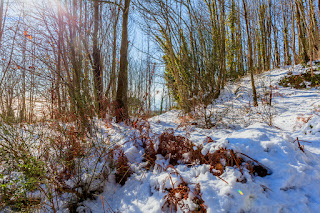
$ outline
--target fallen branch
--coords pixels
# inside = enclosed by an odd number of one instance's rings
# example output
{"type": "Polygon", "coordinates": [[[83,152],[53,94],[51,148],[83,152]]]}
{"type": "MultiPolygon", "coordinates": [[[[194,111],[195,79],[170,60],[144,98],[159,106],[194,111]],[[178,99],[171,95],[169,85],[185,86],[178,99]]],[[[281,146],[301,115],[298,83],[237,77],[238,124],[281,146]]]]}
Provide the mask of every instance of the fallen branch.
{"type": "Polygon", "coordinates": [[[297,141],[299,149],[303,152],[304,152],[304,146],[300,144],[298,137],[297,138],[293,143],[297,141]]]}

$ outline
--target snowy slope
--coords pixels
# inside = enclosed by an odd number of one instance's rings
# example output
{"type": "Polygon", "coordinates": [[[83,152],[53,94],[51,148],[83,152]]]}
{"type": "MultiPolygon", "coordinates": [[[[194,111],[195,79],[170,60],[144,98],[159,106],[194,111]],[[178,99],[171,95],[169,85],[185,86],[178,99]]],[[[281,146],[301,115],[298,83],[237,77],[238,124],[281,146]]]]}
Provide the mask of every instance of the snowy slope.
{"type": "MultiPolygon", "coordinates": [[[[168,128],[173,128],[176,135],[185,136],[196,144],[204,144],[203,153],[214,153],[218,148],[224,147],[247,155],[261,163],[273,172],[264,177],[252,176],[245,170],[243,176],[237,167],[227,167],[225,172],[221,176],[222,180],[210,173],[210,165],[197,165],[190,167],[186,165],[179,165],[164,171],[158,168],[151,171],[141,169],[143,150],[134,146],[130,139],[135,130],[127,128],[123,125],[119,125],[115,128],[105,128],[105,131],[122,145],[129,160],[134,173],[122,187],[114,182],[111,176],[103,191],[94,201],[85,201],[79,211],[88,212],[168,212],[172,210],[164,208],[166,189],[177,187],[183,178],[192,190],[199,184],[203,200],[208,212],[319,212],[320,204],[320,91],[315,89],[301,90],[280,87],[276,83],[289,71],[296,73],[303,72],[302,66],[295,66],[294,68],[280,69],[267,72],[257,77],[257,83],[258,92],[262,97],[271,84],[274,92],[272,108],[259,101],[259,107],[254,108],[250,105],[251,100],[250,77],[243,78],[237,83],[228,84],[221,96],[211,108],[212,112],[224,112],[223,116],[213,129],[202,129],[192,125],[182,125],[181,112],[174,110],[149,119],[151,135],[158,135],[168,128]],[[206,143],[208,137],[212,138],[214,142],[206,143]],[[303,149],[298,145],[297,137],[303,149]],[[267,125],[271,122],[272,126],[267,125]]],[[[191,195],[184,201],[190,210],[195,208],[191,195]]],[[[159,155],[156,162],[160,165],[168,166],[168,162],[159,155]]],[[[178,208],[178,212],[187,211],[182,208],[178,208]]]]}

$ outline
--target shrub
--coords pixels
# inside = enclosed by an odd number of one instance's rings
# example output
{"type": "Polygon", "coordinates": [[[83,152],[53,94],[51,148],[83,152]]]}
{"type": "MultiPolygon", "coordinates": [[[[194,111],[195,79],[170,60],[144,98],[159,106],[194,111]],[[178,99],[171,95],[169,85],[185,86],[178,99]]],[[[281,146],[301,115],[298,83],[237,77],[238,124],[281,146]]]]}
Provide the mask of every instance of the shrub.
{"type": "Polygon", "coordinates": [[[297,75],[293,75],[292,73],[286,76],[282,79],[280,80],[279,85],[283,86],[284,87],[291,87],[297,89],[303,89],[309,87],[309,86],[313,88],[316,87],[320,87],[320,74],[314,74],[312,77],[311,72],[307,72],[297,75]]]}
{"type": "MultiPolygon", "coordinates": [[[[40,199],[37,195],[35,198],[32,194],[37,192],[37,186],[42,185],[46,172],[45,163],[41,160],[39,156],[34,155],[31,151],[34,147],[32,134],[25,129],[21,129],[21,131],[16,131],[18,126],[14,125],[0,124],[0,160],[2,167],[0,173],[0,206],[4,207],[8,206],[17,211],[22,211],[23,209],[27,209],[35,205],[39,205],[40,199]]],[[[40,140],[35,139],[35,142],[40,142],[40,140]]]]}
{"type": "MultiPolygon", "coordinates": [[[[0,173],[0,207],[18,211],[23,211],[27,209],[38,207],[43,210],[47,208],[54,212],[68,208],[70,212],[75,212],[82,202],[88,199],[95,199],[98,194],[102,192],[103,186],[108,177],[111,172],[110,150],[112,145],[104,144],[108,136],[99,133],[99,128],[92,123],[90,136],[78,130],[73,123],[63,125],[59,123],[55,122],[50,124],[32,125],[23,126],[4,124],[0,124],[0,161],[2,166],[0,173]],[[59,199],[59,197],[63,197],[66,202],[65,206],[58,205],[55,200],[59,199]]],[[[129,166],[124,153],[120,151],[115,164],[116,173],[120,184],[122,184],[127,180],[128,174],[120,181],[120,177],[129,166]]]]}

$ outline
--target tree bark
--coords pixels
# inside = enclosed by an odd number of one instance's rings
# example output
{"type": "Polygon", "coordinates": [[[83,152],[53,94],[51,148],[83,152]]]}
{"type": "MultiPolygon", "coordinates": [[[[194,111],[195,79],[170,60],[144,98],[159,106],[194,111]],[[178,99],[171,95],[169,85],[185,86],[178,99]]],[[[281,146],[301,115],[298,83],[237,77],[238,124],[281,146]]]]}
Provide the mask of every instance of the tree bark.
{"type": "Polygon", "coordinates": [[[110,82],[107,90],[108,94],[111,88],[111,99],[117,98],[116,97],[116,71],[117,63],[116,65],[117,55],[117,30],[119,17],[119,13],[120,9],[115,9],[114,16],[113,35],[112,54],[112,60],[111,73],[110,82]]]}
{"type": "Polygon", "coordinates": [[[95,96],[95,105],[98,116],[100,116],[102,111],[103,111],[103,74],[101,66],[101,53],[98,42],[98,35],[100,24],[100,14],[99,12],[100,8],[99,3],[98,1],[94,1],[94,22],[93,43],[93,68],[95,96]]]}
{"type": "Polygon", "coordinates": [[[253,99],[253,104],[254,106],[258,106],[256,90],[255,85],[253,71],[253,67],[252,52],[251,35],[250,37],[249,24],[248,15],[247,11],[246,2],[247,1],[243,0],[244,13],[245,17],[246,27],[248,44],[249,60],[249,64],[248,64],[251,80],[252,85],[253,99]]]}
{"type": "Polygon", "coordinates": [[[60,89],[61,79],[62,69],[61,71],[62,64],[61,66],[62,54],[62,48],[63,34],[62,23],[63,25],[63,20],[61,8],[59,6],[58,11],[58,36],[57,47],[58,51],[57,66],[57,77],[56,88],[56,92],[58,100],[58,109],[60,114],[62,112],[61,103],[60,89]]]}
{"type": "Polygon", "coordinates": [[[297,64],[298,62],[298,61],[296,53],[296,43],[295,38],[296,40],[295,27],[295,17],[294,13],[295,15],[294,7],[295,9],[294,4],[294,0],[292,0],[291,5],[292,15],[291,20],[292,18],[292,26],[291,24],[292,30],[291,28],[292,32],[292,48],[294,59],[293,65],[297,64]]]}
{"type": "Polygon", "coordinates": [[[0,0],[0,46],[1,48],[1,43],[3,31],[3,28],[4,24],[3,26],[4,20],[3,18],[4,14],[4,0],[0,0]]]}
{"type": "Polygon", "coordinates": [[[118,78],[118,85],[116,99],[116,104],[115,108],[116,114],[116,122],[119,122],[127,120],[129,116],[128,113],[128,99],[127,95],[128,89],[128,45],[128,24],[129,12],[130,4],[131,0],[125,0],[125,3],[123,11],[122,30],[122,38],[120,52],[120,68],[118,78]]]}
{"type": "Polygon", "coordinates": [[[285,15],[283,1],[281,1],[281,8],[283,23],[283,33],[284,43],[283,41],[284,49],[284,64],[286,65],[290,65],[291,63],[291,57],[289,52],[289,48],[288,33],[288,27],[287,20],[285,15]]]}
{"type": "Polygon", "coordinates": [[[307,43],[305,35],[306,34],[308,33],[306,29],[305,23],[304,10],[303,2],[300,0],[296,0],[296,14],[298,30],[299,44],[299,49],[300,57],[303,63],[307,63],[309,60],[307,43]]]}

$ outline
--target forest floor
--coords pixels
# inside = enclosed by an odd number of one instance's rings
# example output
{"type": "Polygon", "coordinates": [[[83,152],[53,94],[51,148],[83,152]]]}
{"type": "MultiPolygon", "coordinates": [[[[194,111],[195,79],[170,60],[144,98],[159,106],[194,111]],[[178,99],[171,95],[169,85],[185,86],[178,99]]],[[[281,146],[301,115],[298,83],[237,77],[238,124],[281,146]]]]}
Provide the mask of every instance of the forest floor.
{"type": "MultiPolygon", "coordinates": [[[[247,160],[254,159],[270,171],[267,176],[251,175],[249,169],[238,166],[227,166],[220,176],[213,175],[211,165],[201,164],[191,166],[183,163],[174,166],[169,166],[169,159],[157,154],[154,168],[150,170],[142,169],[145,165],[143,161],[144,148],[137,145],[132,136],[137,130],[113,123],[108,128],[101,122],[101,127],[117,144],[122,146],[125,154],[128,157],[133,173],[122,187],[111,178],[105,186],[104,191],[97,199],[83,202],[83,210],[89,209],[93,212],[151,212],[198,211],[206,209],[207,212],[319,212],[320,206],[320,90],[312,88],[299,90],[291,88],[285,88],[278,85],[279,80],[289,72],[298,73],[305,72],[306,69],[300,65],[293,67],[273,70],[256,76],[256,83],[259,96],[259,107],[252,107],[251,84],[249,77],[242,78],[235,83],[231,83],[226,86],[221,96],[209,109],[213,125],[211,129],[199,128],[201,121],[201,109],[192,116],[186,116],[176,109],[149,119],[150,128],[147,132],[151,138],[173,128],[174,134],[186,137],[196,145],[202,145],[201,154],[214,153],[221,148],[232,149],[236,153],[245,153],[242,158],[247,160]],[[183,193],[181,185],[188,186],[187,193],[183,193]],[[272,95],[271,106],[266,103],[270,103],[270,93],[272,89],[272,95]]],[[[159,145],[159,139],[155,139],[154,144],[156,150],[159,145]]]]}

